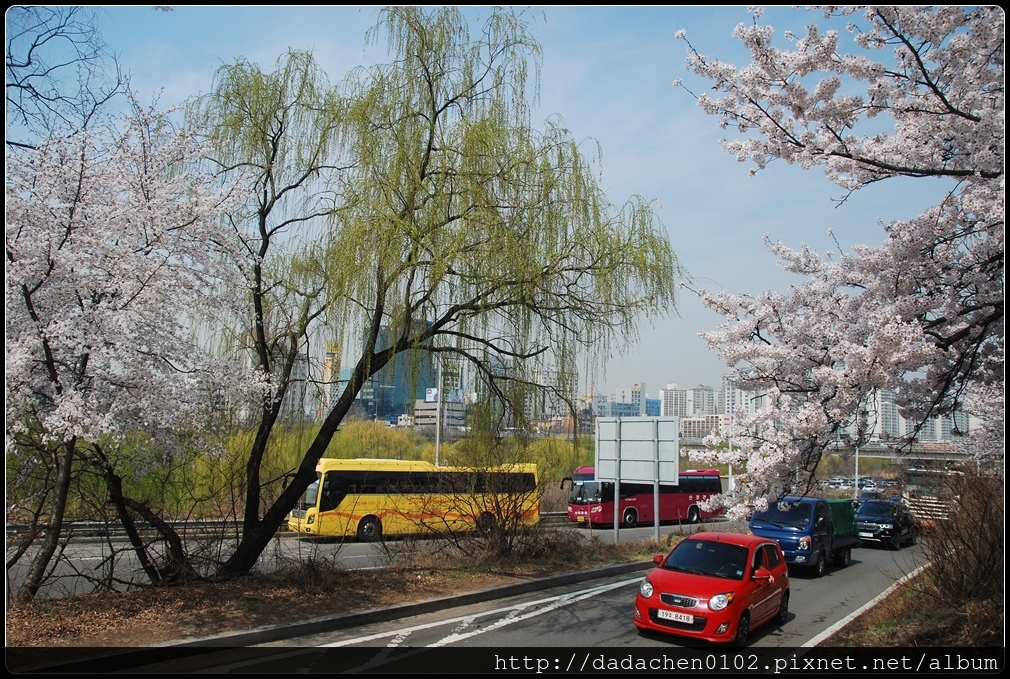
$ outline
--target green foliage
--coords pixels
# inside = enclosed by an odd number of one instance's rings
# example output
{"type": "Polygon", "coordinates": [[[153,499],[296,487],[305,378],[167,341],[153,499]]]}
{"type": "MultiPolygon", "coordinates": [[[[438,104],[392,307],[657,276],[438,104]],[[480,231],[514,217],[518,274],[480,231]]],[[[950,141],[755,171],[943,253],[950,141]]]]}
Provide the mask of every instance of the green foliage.
{"type": "MultiPolygon", "coordinates": [[[[855,461],[852,455],[828,455],[823,457],[818,474],[824,481],[832,477],[853,478],[855,471],[855,461]]],[[[892,463],[890,459],[862,456],[859,460],[859,477],[890,478],[896,478],[900,473],[900,467],[892,463]]]]}
{"type": "Polygon", "coordinates": [[[323,457],[343,459],[362,458],[420,460],[426,443],[424,438],[410,430],[390,427],[380,422],[369,420],[352,420],[345,423],[333,438],[323,457]]]}
{"type": "MultiPolygon", "coordinates": [[[[224,570],[241,573],[250,568],[298,496],[314,478],[313,467],[322,455],[420,456],[428,460],[431,449],[364,428],[342,441],[336,431],[367,379],[403,354],[416,360],[433,352],[469,364],[477,378],[490,422],[468,441],[444,447],[443,461],[483,465],[529,460],[528,442],[501,433],[519,427],[544,373],[558,376],[557,385],[571,382],[581,360],[592,367],[635,338],[638,324],[672,310],[680,270],[663,226],[647,201],[637,196],[620,205],[609,201],[580,142],[556,120],[533,127],[528,96],[537,86],[529,77],[539,69],[540,51],[526,13],[497,8],[475,37],[457,7],[390,6],[384,9],[369,39],[387,38],[391,62],[356,70],[335,91],[308,53],[288,52],[269,74],[243,60],[219,71],[213,91],[190,110],[214,143],[217,164],[225,174],[251,175],[254,186],[243,209],[228,215],[243,238],[248,260],[239,263],[251,291],[251,326],[231,328],[232,350],[251,350],[256,367],[282,392],[290,379],[294,356],[315,332],[360,351],[350,352],[351,377],[294,466],[299,470],[279,500],[265,509],[273,483],[267,467],[284,437],[272,434],[281,397],[264,401],[245,467],[245,534],[224,570]]],[[[569,451],[536,453],[558,467],[576,459],[569,451]]]]}
{"type": "Polygon", "coordinates": [[[561,479],[571,475],[572,471],[583,464],[584,456],[584,451],[569,439],[552,437],[532,441],[527,450],[528,459],[537,464],[541,482],[557,485],[561,479]]]}

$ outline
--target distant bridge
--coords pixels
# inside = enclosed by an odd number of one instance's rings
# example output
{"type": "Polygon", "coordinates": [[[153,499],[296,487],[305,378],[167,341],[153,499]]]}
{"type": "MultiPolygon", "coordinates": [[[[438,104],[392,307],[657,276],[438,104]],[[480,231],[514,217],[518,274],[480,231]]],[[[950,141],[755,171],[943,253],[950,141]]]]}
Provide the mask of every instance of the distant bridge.
{"type": "MultiPolygon", "coordinates": [[[[964,454],[956,452],[953,445],[941,443],[916,443],[900,446],[896,443],[887,443],[879,441],[872,441],[859,447],[859,455],[863,457],[882,458],[889,459],[892,464],[906,464],[910,462],[962,462],[967,458],[964,454]]],[[[692,451],[704,451],[708,448],[702,443],[703,439],[681,437],[680,448],[692,451]]],[[[843,441],[828,447],[827,452],[847,456],[854,456],[856,447],[843,441]]]]}

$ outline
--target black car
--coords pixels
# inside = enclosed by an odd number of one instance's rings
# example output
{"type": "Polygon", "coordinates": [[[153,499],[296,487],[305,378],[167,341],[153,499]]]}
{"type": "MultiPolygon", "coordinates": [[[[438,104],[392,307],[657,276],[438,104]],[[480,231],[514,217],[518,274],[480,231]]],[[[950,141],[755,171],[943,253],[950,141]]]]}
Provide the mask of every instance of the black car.
{"type": "Polygon", "coordinates": [[[899,502],[885,500],[873,499],[861,503],[856,511],[855,517],[858,536],[861,542],[879,544],[891,549],[898,549],[905,544],[914,544],[918,531],[918,524],[906,507],[899,502]]]}
{"type": "Polygon", "coordinates": [[[880,493],[873,491],[865,491],[860,493],[858,497],[852,501],[854,508],[858,510],[859,506],[868,501],[873,500],[880,500],[885,498],[880,493]]]}

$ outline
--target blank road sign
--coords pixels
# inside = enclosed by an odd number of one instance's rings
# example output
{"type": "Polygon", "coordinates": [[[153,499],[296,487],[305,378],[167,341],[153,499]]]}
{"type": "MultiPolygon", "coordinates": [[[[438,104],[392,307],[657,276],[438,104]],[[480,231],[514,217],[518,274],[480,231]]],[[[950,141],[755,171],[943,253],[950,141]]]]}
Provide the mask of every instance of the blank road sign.
{"type": "Polygon", "coordinates": [[[601,418],[597,419],[596,442],[596,478],[602,481],[615,481],[619,477],[622,482],[651,483],[656,480],[656,462],[658,457],[658,480],[662,483],[677,484],[679,474],[679,417],[630,417],[626,418],[601,418]]]}

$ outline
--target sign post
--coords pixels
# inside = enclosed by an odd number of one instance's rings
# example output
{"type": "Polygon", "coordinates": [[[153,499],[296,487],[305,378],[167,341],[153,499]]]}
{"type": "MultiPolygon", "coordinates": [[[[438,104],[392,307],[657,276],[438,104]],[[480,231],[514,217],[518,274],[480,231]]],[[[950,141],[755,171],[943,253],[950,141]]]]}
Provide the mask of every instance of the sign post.
{"type": "MultiPolygon", "coordinates": [[[[653,505],[655,518],[659,518],[659,504],[660,484],[679,484],[679,417],[617,417],[598,419],[596,429],[596,458],[595,462],[597,482],[614,482],[614,543],[619,541],[618,527],[621,521],[620,486],[621,482],[638,483],[652,483],[654,491],[653,505]]],[[[654,539],[659,543],[659,520],[654,520],[654,539]]]]}

